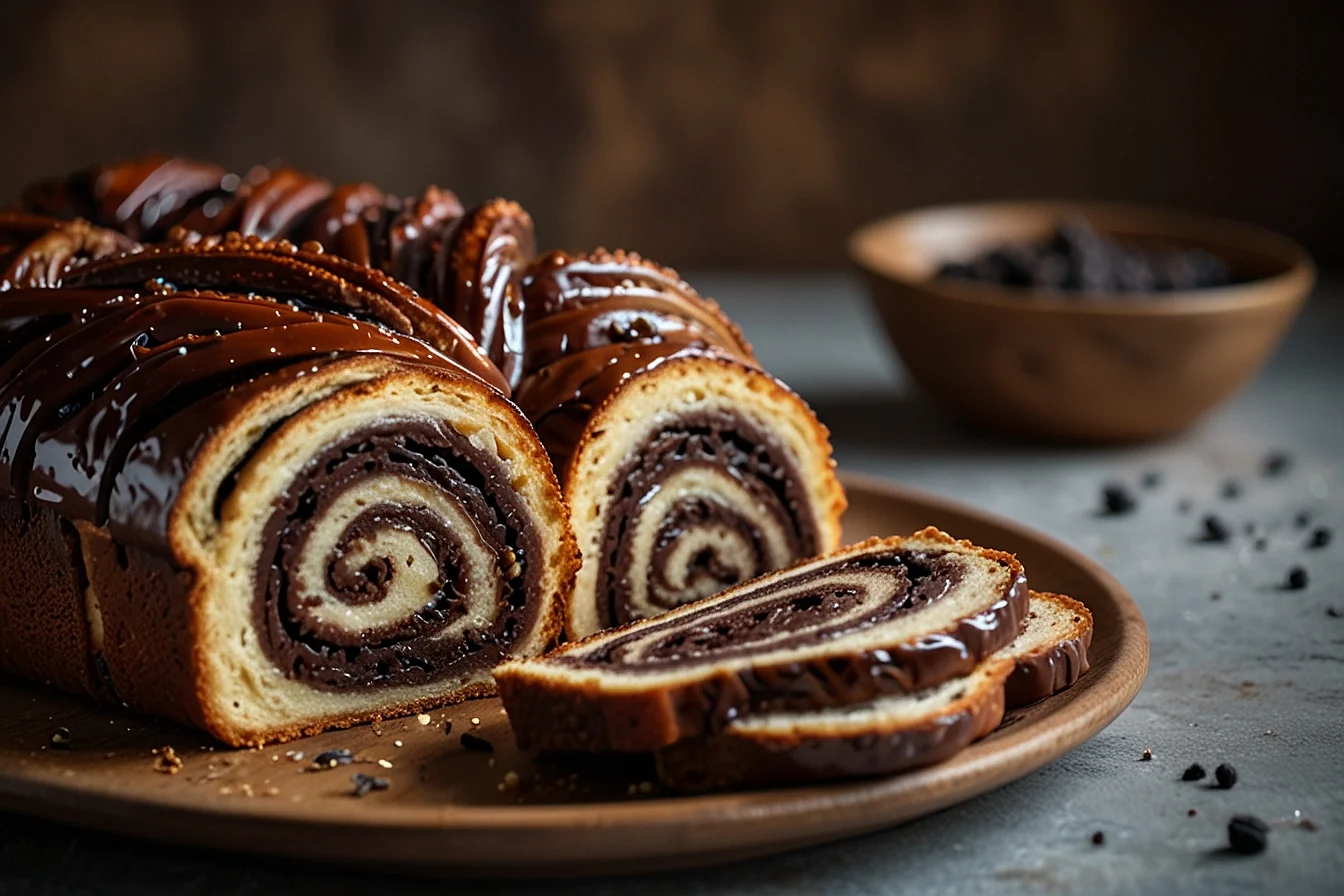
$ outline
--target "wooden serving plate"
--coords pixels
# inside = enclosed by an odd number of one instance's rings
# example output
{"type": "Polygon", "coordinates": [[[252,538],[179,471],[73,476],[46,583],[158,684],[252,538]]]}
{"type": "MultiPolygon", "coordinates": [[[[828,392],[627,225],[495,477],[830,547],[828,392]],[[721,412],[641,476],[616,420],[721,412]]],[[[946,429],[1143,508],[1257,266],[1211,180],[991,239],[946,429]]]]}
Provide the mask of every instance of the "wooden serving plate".
{"type": "Polygon", "coordinates": [[[393,720],[258,750],[228,750],[197,733],[5,678],[0,685],[0,808],[158,841],[432,874],[520,876],[573,875],[705,865],[845,838],[911,820],[1020,778],[1079,745],[1117,717],[1139,690],[1149,661],[1146,626],[1130,595],[1099,566],[1063,545],[1024,527],[936,497],[871,479],[848,476],[850,509],[845,519],[846,539],[906,532],[931,524],[978,543],[1017,552],[1034,588],[1069,593],[1089,605],[1097,621],[1089,673],[1072,690],[1008,716],[1000,730],[942,765],[890,778],[852,781],[828,785],[687,797],[664,795],[653,784],[652,766],[642,759],[532,758],[517,752],[498,700],[478,700],[432,713],[428,725],[415,718],[393,720]],[[313,756],[337,748],[349,748],[361,762],[326,771],[310,771],[313,756]],[[384,777],[391,788],[359,798],[351,796],[353,771],[384,777]],[[154,749],[170,745],[183,762],[175,775],[157,769],[154,749]],[[493,753],[463,748],[463,731],[492,743],[493,753]],[[69,750],[51,746],[59,726],[72,732],[69,750]]]}

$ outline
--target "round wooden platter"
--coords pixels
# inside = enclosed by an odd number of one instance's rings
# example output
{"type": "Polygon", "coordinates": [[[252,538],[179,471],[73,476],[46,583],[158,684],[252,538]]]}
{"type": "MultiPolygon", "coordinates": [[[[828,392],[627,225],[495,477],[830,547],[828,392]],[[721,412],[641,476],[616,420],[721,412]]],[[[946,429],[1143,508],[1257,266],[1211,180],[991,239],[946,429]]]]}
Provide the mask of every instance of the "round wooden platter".
{"type": "Polygon", "coordinates": [[[1097,622],[1089,672],[1073,689],[1008,716],[996,733],[939,766],[892,777],[805,787],[684,797],[659,793],[648,761],[640,758],[529,757],[517,751],[498,700],[476,700],[419,718],[397,719],[258,750],[220,748],[198,733],[5,678],[0,683],[0,808],[152,840],[428,874],[517,876],[576,875],[695,866],[743,858],[849,837],[914,819],[1018,779],[1074,748],[1116,718],[1136,695],[1148,665],[1146,625],[1132,599],[1108,573],[1076,552],[1032,530],[934,496],[851,475],[844,535],[850,540],[935,525],[961,538],[1018,553],[1034,588],[1069,593],[1089,605],[1097,622]],[[325,771],[311,770],[313,756],[338,748],[352,749],[357,763],[325,771]],[[351,795],[354,771],[389,780],[390,788],[358,798],[351,795]],[[154,750],[170,746],[182,762],[176,774],[157,769],[154,750]],[[72,732],[69,749],[53,748],[52,736],[62,726],[72,732]],[[493,747],[470,749],[462,743],[467,732],[493,747]]]}

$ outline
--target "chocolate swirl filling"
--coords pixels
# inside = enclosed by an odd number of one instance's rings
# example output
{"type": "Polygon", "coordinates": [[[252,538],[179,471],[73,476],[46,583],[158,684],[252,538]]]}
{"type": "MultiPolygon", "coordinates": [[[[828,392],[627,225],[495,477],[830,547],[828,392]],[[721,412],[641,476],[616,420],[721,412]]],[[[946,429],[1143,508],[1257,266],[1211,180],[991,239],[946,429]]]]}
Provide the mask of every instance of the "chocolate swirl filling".
{"type": "Polygon", "coordinates": [[[607,513],[598,581],[605,628],[656,614],[785,565],[796,557],[817,553],[817,535],[800,479],[777,437],[742,417],[721,410],[685,416],[647,441],[638,456],[630,458],[615,480],[617,489],[607,513]]]}
{"type": "Polygon", "coordinates": [[[321,689],[414,684],[491,668],[533,623],[525,595],[539,585],[541,547],[500,461],[452,430],[415,421],[394,421],[358,435],[313,457],[288,490],[264,530],[261,563],[256,573],[255,623],[261,644],[279,670],[321,689]]]}
{"type": "Polygon", "coordinates": [[[766,651],[779,651],[842,637],[915,611],[949,594],[965,575],[961,557],[949,552],[903,550],[846,560],[803,576],[785,577],[764,588],[746,590],[696,617],[690,628],[675,621],[654,621],[625,636],[604,640],[596,650],[573,650],[558,659],[569,665],[619,665],[624,672],[658,672],[719,663],[737,657],[750,657],[766,651]]]}

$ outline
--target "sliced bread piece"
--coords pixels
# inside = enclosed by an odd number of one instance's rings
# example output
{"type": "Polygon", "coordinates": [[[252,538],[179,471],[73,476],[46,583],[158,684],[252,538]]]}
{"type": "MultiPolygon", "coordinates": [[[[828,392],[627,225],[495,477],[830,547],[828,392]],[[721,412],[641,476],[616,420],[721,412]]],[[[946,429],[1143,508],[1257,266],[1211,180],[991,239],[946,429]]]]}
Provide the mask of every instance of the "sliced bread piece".
{"type": "Polygon", "coordinates": [[[773,710],[808,710],[859,703],[880,695],[919,691],[963,675],[1016,637],[1029,606],[1023,567],[1012,555],[978,547],[930,528],[906,537],[874,539],[768,574],[705,599],[568,645],[538,659],[508,663],[494,670],[500,694],[522,749],[649,751],[715,730],[744,714],[773,710]]]}
{"type": "Polygon", "coordinates": [[[1091,615],[1081,603],[1061,595],[1032,593],[1027,625],[1014,642],[985,661],[970,674],[917,693],[883,697],[860,704],[811,712],[764,713],[735,721],[718,734],[684,740],[657,752],[659,779],[670,789],[691,791],[742,786],[769,786],[845,777],[887,774],[942,762],[967,745],[996,729],[1006,709],[1043,698],[1073,684],[1087,668],[1086,652],[1092,633],[1091,615]]]}

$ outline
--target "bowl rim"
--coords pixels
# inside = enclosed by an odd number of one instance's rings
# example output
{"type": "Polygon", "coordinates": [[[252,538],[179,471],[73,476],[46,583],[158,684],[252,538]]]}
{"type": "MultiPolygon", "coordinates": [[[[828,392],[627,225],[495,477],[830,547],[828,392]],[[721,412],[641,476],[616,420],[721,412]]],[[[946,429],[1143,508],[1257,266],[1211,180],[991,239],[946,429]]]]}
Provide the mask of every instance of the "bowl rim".
{"type": "Polygon", "coordinates": [[[1000,309],[1057,313],[1150,316],[1213,313],[1281,304],[1292,296],[1303,299],[1315,283],[1318,270],[1309,252],[1294,240],[1259,225],[1182,210],[1125,201],[1051,200],[1001,200],[922,206],[873,219],[856,228],[847,239],[847,253],[851,261],[870,276],[908,286],[944,299],[1000,309]],[[1239,247],[1271,256],[1285,267],[1279,274],[1226,286],[1148,294],[1106,292],[1090,293],[1080,302],[1081,291],[1012,287],[952,278],[916,277],[880,261],[870,245],[892,233],[935,215],[1002,215],[1017,212],[1060,216],[1066,213],[1137,216],[1158,222],[1151,235],[1177,239],[1180,231],[1200,230],[1207,242],[1239,247]]]}

